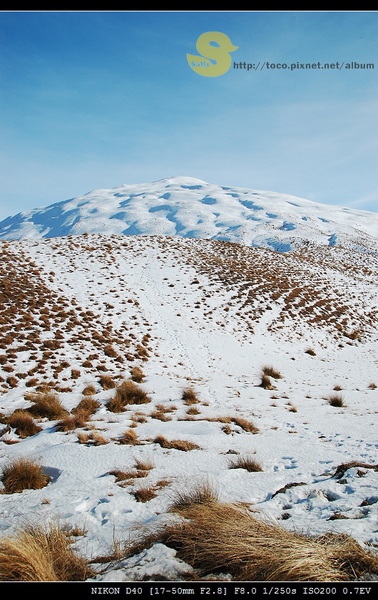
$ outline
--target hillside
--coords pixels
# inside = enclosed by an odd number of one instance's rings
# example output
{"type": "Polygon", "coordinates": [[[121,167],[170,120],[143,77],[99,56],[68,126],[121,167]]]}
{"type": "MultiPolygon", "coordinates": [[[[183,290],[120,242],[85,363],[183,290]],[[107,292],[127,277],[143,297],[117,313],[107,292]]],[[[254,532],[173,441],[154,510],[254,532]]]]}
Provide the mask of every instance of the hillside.
{"type": "MultiPolygon", "coordinates": [[[[28,456],[40,461],[51,482],[42,489],[0,495],[0,532],[6,537],[25,521],[57,519],[65,526],[82,528],[86,532],[77,538],[74,548],[89,557],[106,555],[116,539],[125,543],[141,525],[158,526],[165,518],[173,493],[209,480],[225,502],[244,502],[257,514],[267,515],[291,530],[349,533],[367,548],[376,548],[377,464],[376,424],[377,404],[377,310],[378,256],[374,248],[310,243],[286,253],[224,241],[158,235],[76,234],[62,237],[1,242],[0,292],[0,469],[12,458],[28,456]],[[16,409],[31,410],[37,394],[54,391],[70,417],[82,399],[90,396],[97,406],[87,420],[64,431],[60,418],[33,416],[41,431],[24,437],[10,419],[16,409]],[[116,391],[123,381],[137,378],[145,400],[115,410],[116,391]],[[240,458],[254,458],[262,468],[252,473],[235,462],[240,458]],[[151,465],[142,477],[136,466],[144,462],[151,465]],[[270,373],[268,386],[263,386],[263,370],[270,373]],[[343,399],[336,407],[330,401],[332,395],[343,399]],[[182,392],[189,388],[195,393],[191,400],[182,392]],[[339,465],[346,465],[341,478],[336,474],[339,465]],[[118,473],[129,472],[129,478],[119,480],[118,473]]],[[[159,544],[112,564],[109,572],[97,574],[97,581],[121,581],[165,578],[180,580],[189,569],[167,545],[159,544]]]]}

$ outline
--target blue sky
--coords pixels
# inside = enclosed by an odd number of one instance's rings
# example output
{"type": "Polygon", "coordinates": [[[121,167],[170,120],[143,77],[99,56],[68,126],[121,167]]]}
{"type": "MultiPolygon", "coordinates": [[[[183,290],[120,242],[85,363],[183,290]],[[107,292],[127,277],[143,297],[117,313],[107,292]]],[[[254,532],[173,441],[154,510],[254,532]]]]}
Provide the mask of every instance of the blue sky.
{"type": "Polygon", "coordinates": [[[143,183],[177,175],[192,176],[214,183],[277,191],[327,203],[378,211],[378,12],[253,12],[36,12],[10,12],[0,12],[0,220],[15,213],[80,195],[94,189],[112,187],[125,183],[143,183]],[[220,77],[204,77],[194,72],[187,63],[186,53],[196,54],[197,37],[208,31],[224,32],[238,49],[232,53],[232,67],[220,77]],[[265,69],[257,71],[233,68],[238,63],[343,63],[374,64],[374,69],[265,69]]]}

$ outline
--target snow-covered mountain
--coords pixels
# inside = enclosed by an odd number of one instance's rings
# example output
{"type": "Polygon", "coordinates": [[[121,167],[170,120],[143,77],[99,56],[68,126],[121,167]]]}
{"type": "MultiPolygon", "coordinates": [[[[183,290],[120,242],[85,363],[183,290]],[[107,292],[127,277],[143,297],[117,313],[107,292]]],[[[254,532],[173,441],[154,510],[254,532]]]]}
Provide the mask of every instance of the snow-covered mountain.
{"type": "MultiPolygon", "coordinates": [[[[242,504],[261,520],[269,519],[288,530],[313,536],[334,533],[349,535],[368,551],[378,548],[377,360],[378,214],[323,205],[285,195],[212,185],[195,179],[175,178],[148,184],[102,190],[6,219],[0,225],[0,420],[0,545],[29,523],[44,526],[57,521],[66,532],[74,531],[74,551],[90,560],[96,570],[86,581],[100,584],[205,578],[169,544],[148,535],[175,518],[170,511],[173,499],[209,482],[224,503],[242,504]],[[49,478],[46,487],[13,492],[6,489],[3,474],[10,463],[26,457],[38,463],[49,478]],[[116,404],[118,390],[134,381],[145,395],[121,406],[116,404]],[[63,415],[36,412],[38,398],[52,404],[52,396],[63,408],[63,415]],[[246,461],[257,461],[257,469],[247,469],[246,461]],[[183,393],[189,389],[196,396],[189,401],[183,393]]],[[[233,576],[226,568],[220,575],[224,582],[233,576]]],[[[378,579],[377,570],[362,577],[378,579]]]]}
{"type": "Polygon", "coordinates": [[[201,180],[188,177],[174,177],[147,184],[123,185],[110,189],[99,189],[78,197],[12,216],[0,222],[0,239],[46,238],[87,233],[126,234],[151,234],[232,241],[248,245],[265,247],[287,252],[305,240],[332,246],[348,243],[365,246],[376,245],[378,233],[378,214],[364,211],[317,203],[285,194],[237,187],[228,187],[207,183],[201,180]]]}

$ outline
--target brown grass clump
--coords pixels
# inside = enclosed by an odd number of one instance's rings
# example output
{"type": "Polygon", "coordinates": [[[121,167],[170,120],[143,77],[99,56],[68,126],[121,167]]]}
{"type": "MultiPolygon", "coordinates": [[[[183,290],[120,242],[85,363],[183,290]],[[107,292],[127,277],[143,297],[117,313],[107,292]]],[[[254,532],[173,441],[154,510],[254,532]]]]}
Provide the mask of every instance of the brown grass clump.
{"type": "Polygon", "coordinates": [[[192,388],[186,388],[185,390],[184,388],[182,395],[182,399],[186,405],[191,405],[200,403],[199,402],[199,400],[195,392],[192,388]]]}
{"type": "Polygon", "coordinates": [[[142,487],[135,491],[133,494],[135,498],[138,502],[147,502],[154,498],[156,496],[156,492],[154,487],[150,486],[151,487],[142,487]]]}
{"type": "Polygon", "coordinates": [[[176,549],[178,557],[193,567],[201,577],[217,573],[229,573],[235,581],[341,581],[354,580],[366,573],[378,572],[378,558],[362,549],[358,543],[347,535],[328,534],[316,537],[309,537],[291,532],[275,524],[257,519],[244,507],[240,505],[219,503],[211,494],[207,502],[203,497],[200,501],[181,503],[178,508],[173,507],[173,511],[179,513],[183,521],[165,528],[160,538],[165,544],[176,549]]]}
{"type": "Polygon", "coordinates": [[[191,451],[189,450],[199,449],[198,445],[189,441],[181,440],[173,440],[169,441],[163,436],[161,435],[156,437],[153,441],[158,444],[162,447],[168,449],[174,449],[184,451],[191,451]]]}
{"type": "Polygon", "coordinates": [[[141,444],[134,429],[130,429],[126,431],[122,434],[122,435],[118,440],[119,443],[125,445],[137,445],[141,444]]]}
{"type": "Polygon", "coordinates": [[[269,376],[265,374],[263,374],[261,380],[260,387],[267,390],[274,390],[276,389],[273,385],[269,376]]]}
{"type": "Polygon", "coordinates": [[[148,460],[144,461],[137,459],[136,462],[136,468],[141,471],[148,471],[152,470],[154,466],[152,462],[148,460]]]}
{"type": "Polygon", "coordinates": [[[79,432],[77,436],[80,444],[86,444],[92,446],[99,446],[108,444],[109,442],[106,438],[99,433],[97,432],[92,432],[88,434],[82,433],[84,432],[79,432]]]}
{"type": "Polygon", "coordinates": [[[259,428],[256,426],[251,422],[243,418],[239,417],[233,417],[232,420],[235,424],[236,425],[242,428],[246,432],[255,434],[259,432],[259,428]]]}
{"type": "Polygon", "coordinates": [[[142,383],[143,382],[145,377],[143,372],[142,371],[139,367],[133,367],[131,371],[131,378],[134,382],[138,383],[142,383]]]}
{"type": "Polygon", "coordinates": [[[101,406],[100,402],[96,400],[90,396],[87,396],[82,399],[76,407],[71,410],[74,415],[80,414],[81,415],[85,415],[87,418],[95,413],[97,409],[101,406]]]}
{"type": "Polygon", "coordinates": [[[132,381],[130,380],[126,380],[117,387],[115,395],[107,404],[109,410],[116,413],[123,411],[127,405],[137,405],[149,403],[151,400],[146,392],[132,381]]]}
{"type": "Polygon", "coordinates": [[[52,420],[62,418],[68,414],[62,405],[57,394],[53,391],[41,391],[25,396],[25,398],[33,403],[33,404],[28,410],[31,414],[37,418],[45,418],[52,420]]]}
{"type": "Polygon", "coordinates": [[[107,390],[112,389],[116,387],[116,384],[110,375],[106,375],[104,374],[100,376],[100,384],[104,390],[107,390]]]}
{"type": "Polygon", "coordinates": [[[3,468],[2,474],[0,479],[4,486],[3,493],[8,494],[18,493],[28,489],[41,489],[49,483],[50,479],[47,475],[44,474],[41,466],[36,462],[31,459],[19,458],[11,462],[3,468]]]}
{"type": "Polygon", "coordinates": [[[189,490],[185,489],[176,491],[169,511],[179,513],[194,505],[209,505],[207,504],[218,502],[219,497],[213,486],[208,482],[206,482],[195,486],[189,490]]]}
{"type": "Polygon", "coordinates": [[[4,420],[11,428],[15,429],[16,434],[23,439],[27,437],[30,437],[38,433],[42,430],[35,422],[33,418],[27,410],[17,409],[8,417],[4,420]]]}
{"type": "Polygon", "coordinates": [[[269,377],[273,377],[275,379],[281,379],[282,377],[282,375],[275,369],[271,366],[264,366],[262,369],[263,374],[269,377]]]}
{"type": "Polygon", "coordinates": [[[82,428],[86,426],[87,418],[87,414],[83,412],[78,412],[74,415],[69,415],[58,422],[56,426],[56,430],[66,432],[72,431],[78,428],[82,428]]]}
{"type": "Polygon", "coordinates": [[[96,389],[92,383],[84,388],[82,392],[83,396],[91,396],[95,394],[96,394],[96,389]]]}
{"type": "Polygon", "coordinates": [[[339,408],[345,407],[345,405],[344,400],[342,396],[338,394],[333,394],[335,395],[332,395],[328,398],[327,399],[328,402],[331,406],[339,408]]]}
{"type": "Polygon", "coordinates": [[[0,539],[0,581],[43,581],[84,581],[88,578],[95,575],[94,571],[88,566],[87,560],[76,555],[70,546],[71,540],[56,524],[46,529],[34,526],[29,526],[23,531],[12,537],[0,539]]]}
{"type": "Polygon", "coordinates": [[[134,471],[123,471],[119,469],[115,469],[111,471],[107,474],[115,476],[116,480],[117,483],[121,482],[130,481],[134,479],[137,475],[134,471]]]}
{"type": "Polygon", "coordinates": [[[240,455],[237,459],[230,461],[229,466],[230,469],[244,469],[250,472],[260,472],[264,470],[261,465],[257,460],[252,457],[240,457],[240,455]]]}

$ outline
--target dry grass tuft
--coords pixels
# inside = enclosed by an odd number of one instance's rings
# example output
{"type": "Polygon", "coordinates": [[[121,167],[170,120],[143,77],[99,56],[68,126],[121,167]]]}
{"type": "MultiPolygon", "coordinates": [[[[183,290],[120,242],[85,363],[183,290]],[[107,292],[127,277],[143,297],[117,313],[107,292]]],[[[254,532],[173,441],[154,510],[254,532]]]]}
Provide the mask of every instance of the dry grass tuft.
{"type": "Polygon", "coordinates": [[[265,374],[263,374],[261,378],[260,388],[261,387],[267,390],[274,390],[276,389],[273,385],[269,376],[265,374]]]}
{"type": "Polygon", "coordinates": [[[12,537],[0,539],[0,581],[27,581],[31,582],[42,581],[84,581],[88,578],[95,575],[94,571],[88,566],[87,560],[76,555],[70,546],[71,540],[58,526],[51,526],[47,529],[33,526],[28,526],[25,530],[12,537]]]}
{"type": "Polygon", "coordinates": [[[161,435],[156,437],[153,441],[158,444],[163,448],[170,449],[174,449],[184,451],[188,451],[192,450],[199,449],[198,445],[189,441],[181,440],[173,440],[169,441],[163,436],[161,435]]]}
{"type": "Polygon", "coordinates": [[[49,483],[50,479],[47,475],[44,474],[41,466],[36,462],[31,459],[19,458],[12,461],[3,468],[2,474],[0,479],[4,486],[3,493],[8,494],[18,493],[28,489],[41,489],[49,483]]]}
{"type": "Polygon", "coordinates": [[[275,379],[281,379],[282,377],[282,375],[275,369],[271,366],[264,366],[262,369],[263,374],[269,377],[273,377],[275,379]]]}
{"type": "Polygon", "coordinates": [[[331,406],[339,408],[345,407],[345,405],[344,400],[342,396],[338,394],[334,394],[327,398],[327,399],[328,402],[331,406]]]}
{"type": "Polygon", "coordinates": [[[58,396],[55,391],[41,391],[25,396],[26,399],[32,402],[32,406],[28,410],[35,418],[46,418],[50,420],[54,420],[62,418],[68,414],[62,405],[58,396]]]}
{"type": "Polygon", "coordinates": [[[135,498],[138,502],[147,502],[154,498],[156,496],[156,492],[154,487],[150,486],[151,487],[142,487],[135,491],[133,494],[135,498]]]}
{"type": "Polygon", "coordinates": [[[128,430],[124,432],[120,438],[118,440],[119,443],[125,445],[137,445],[141,444],[134,429],[128,429],[128,430]]]}
{"type": "Polygon", "coordinates": [[[363,550],[358,543],[347,535],[328,534],[312,538],[291,532],[275,524],[256,519],[245,507],[233,504],[222,504],[210,497],[209,501],[192,502],[181,504],[177,511],[184,520],[180,523],[169,526],[161,533],[161,541],[167,545],[176,549],[178,557],[192,566],[201,577],[217,573],[229,573],[235,581],[339,581],[354,580],[366,573],[378,571],[378,558],[363,550]]]}
{"type": "Polygon", "coordinates": [[[252,423],[252,422],[240,417],[233,417],[232,420],[234,424],[242,428],[246,432],[255,434],[259,432],[259,428],[252,423]]]}
{"type": "Polygon", "coordinates": [[[56,430],[66,432],[72,431],[78,428],[82,428],[86,426],[87,422],[87,413],[78,411],[75,415],[69,415],[59,421],[56,426],[56,430]]]}
{"type": "Polygon", "coordinates": [[[84,432],[79,432],[77,436],[80,444],[84,444],[92,446],[99,446],[108,444],[109,442],[106,438],[99,433],[97,432],[92,432],[88,434],[82,433],[84,432]]]}
{"type": "Polygon", "coordinates": [[[94,385],[92,383],[84,388],[82,392],[83,396],[91,396],[95,394],[96,394],[96,389],[94,385]]]}
{"type": "Polygon", "coordinates": [[[151,461],[147,460],[143,461],[137,458],[135,466],[138,470],[145,471],[149,471],[153,469],[154,467],[153,463],[151,461]]]}
{"type": "Polygon", "coordinates": [[[33,418],[27,410],[17,409],[8,417],[3,421],[7,424],[12,428],[15,429],[16,434],[23,439],[34,435],[38,433],[42,430],[35,422],[33,418]]]}
{"type": "Polygon", "coordinates": [[[231,469],[244,469],[250,472],[260,472],[264,470],[261,465],[257,460],[252,457],[240,457],[240,456],[234,460],[230,460],[229,467],[231,469]]]}
{"type": "Polygon", "coordinates": [[[104,390],[107,390],[112,389],[116,387],[116,384],[113,379],[110,375],[103,375],[105,374],[101,375],[99,380],[100,382],[100,384],[104,390]]]}
{"type": "Polygon", "coordinates": [[[84,397],[74,409],[71,410],[74,415],[84,415],[88,418],[95,413],[97,409],[101,406],[100,402],[89,396],[84,397]]]}
{"type": "Polygon", "coordinates": [[[182,399],[186,405],[190,406],[191,405],[200,403],[198,398],[197,395],[193,389],[194,388],[187,388],[183,390],[182,395],[182,399]]]}
{"type": "Polygon", "coordinates": [[[191,490],[185,489],[174,491],[173,501],[170,507],[170,512],[179,513],[194,505],[206,505],[210,503],[218,502],[219,496],[212,485],[208,481],[195,486],[191,490]]]}
{"type": "Polygon", "coordinates": [[[133,367],[131,371],[131,380],[137,383],[141,383],[143,382],[145,377],[143,372],[142,371],[139,367],[133,367]]]}
{"type": "Polygon", "coordinates": [[[132,381],[130,380],[126,380],[117,387],[115,395],[107,404],[107,408],[112,412],[118,413],[123,412],[126,406],[131,405],[137,405],[149,403],[151,400],[146,392],[132,381]]]}

